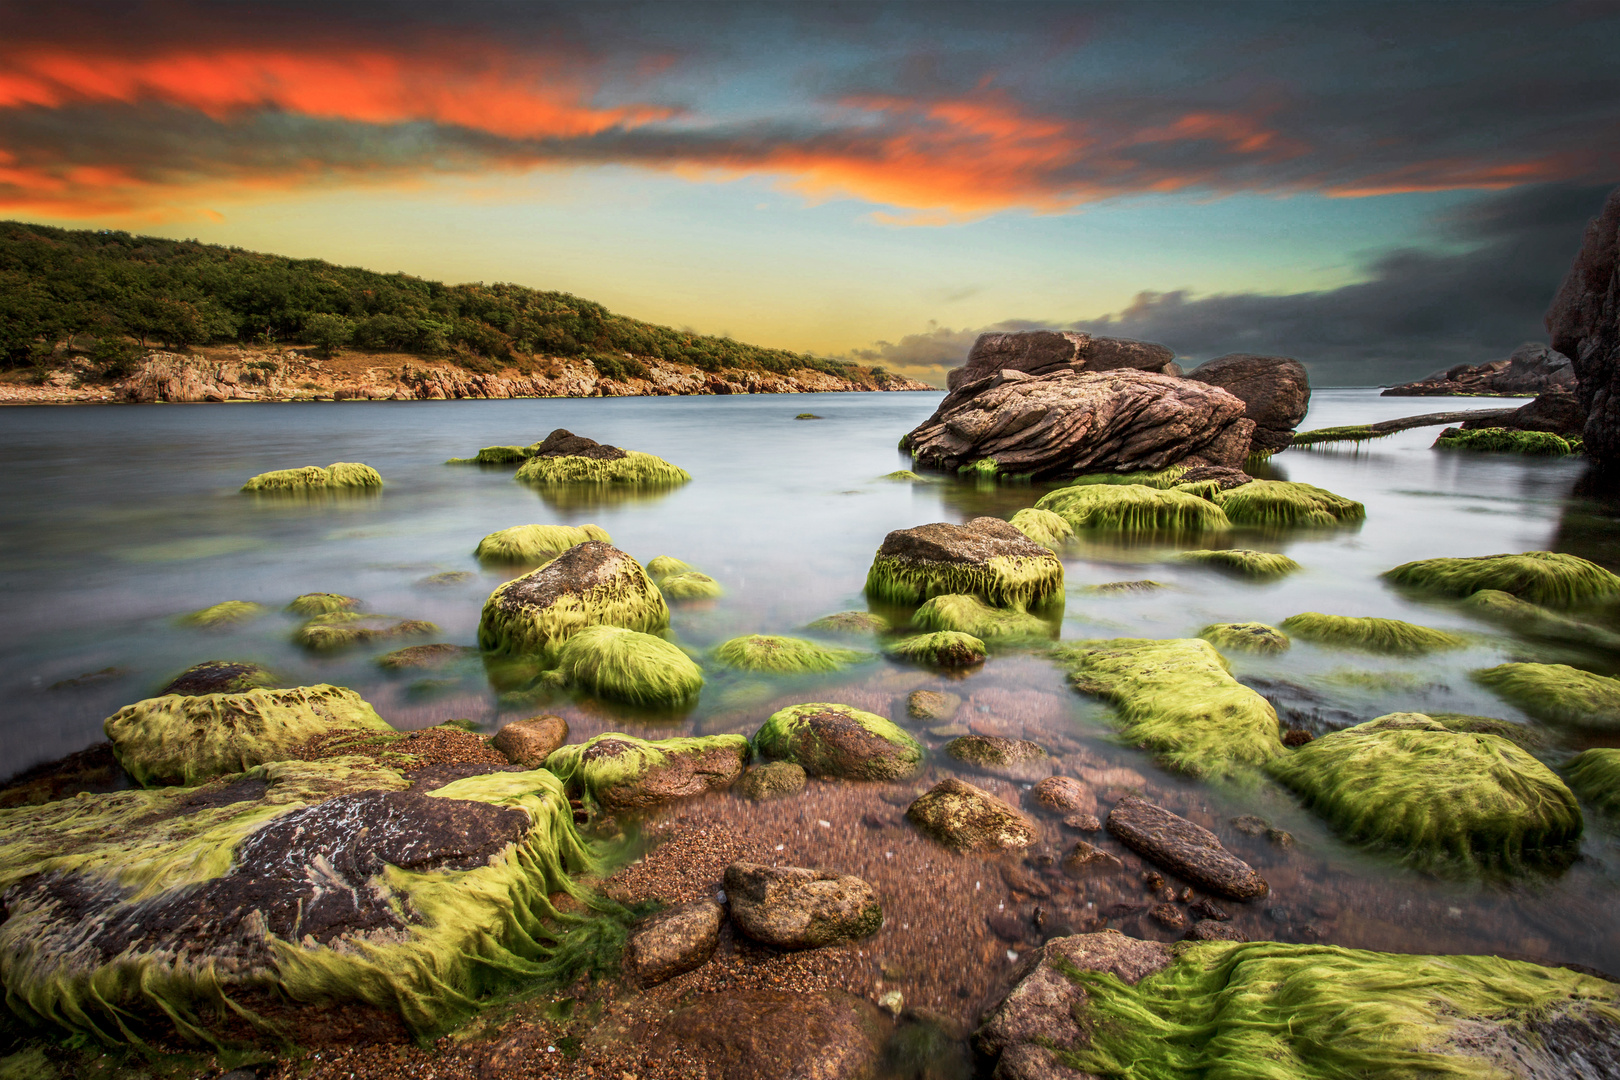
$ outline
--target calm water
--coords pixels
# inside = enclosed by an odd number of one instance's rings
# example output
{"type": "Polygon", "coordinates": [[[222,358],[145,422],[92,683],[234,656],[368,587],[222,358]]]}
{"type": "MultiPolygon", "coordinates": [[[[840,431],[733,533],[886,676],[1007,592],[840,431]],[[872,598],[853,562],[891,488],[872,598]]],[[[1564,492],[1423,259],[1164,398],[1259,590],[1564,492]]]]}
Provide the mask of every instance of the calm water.
{"type": "MultiPolygon", "coordinates": [[[[0,677],[0,775],[99,741],[102,719],[202,659],[252,658],[297,683],[331,682],[356,688],[402,729],[468,716],[492,731],[504,718],[480,667],[434,675],[435,685],[382,673],[374,657],[407,641],[316,658],[290,644],[297,621],[279,611],[294,595],[321,589],[360,597],[370,611],[437,622],[441,641],[473,644],[481,602],[506,574],[479,568],[470,553],[483,534],[520,523],[597,523],[640,560],[667,553],[697,565],[727,586],[724,600],[675,609],[674,634],[698,652],[739,633],[795,631],[822,614],[865,606],[861,588],[872,554],[888,530],[1029,506],[1046,488],[881,482],[877,477],[908,464],[895,441],[935,407],[939,394],[845,395],[344,404],[26,408],[0,411],[0,677]],[[696,478],[680,490],[641,501],[558,504],[513,481],[510,470],[442,465],[483,445],[535,442],[557,426],[673,460],[696,478]],[[388,481],[381,495],[315,502],[245,496],[236,489],[252,473],[338,460],[371,463],[388,481]],[[272,612],[229,633],[179,626],[175,616],[225,600],[256,600],[272,612]],[[429,573],[471,570],[472,582],[437,590],[417,584],[429,573]],[[808,408],[824,419],[795,421],[808,408]]],[[[1433,428],[1349,449],[1287,452],[1274,460],[1272,475],[1319,485],[1368,505],[1361,528],[1281,535],[1235,533],[1232,544],[1286,551],[1306,568],[1278,584],[1254,585],[1173,563],[1169,548],[1091,541],[1070,551],[1064,637],[1189,636],[1213,620],[1277,621],[1304,610],[1396,617],[1477,634],[1474,648],[1420,661],[1372,659],[1300,645],[1280,659],[1232,658],[1235,674],[1265,683],[1297,721],[1323,730],[1397,710],[1451,711],[1526,719],[1469,682],[1467,671],[1508,659],[1561,660],[1612,673],[1612,659],[1518,643],[1445,603],[1419,604],[1390,592],[1377,574],[1410,558],[1559,548],[1618,568],[1613,513],[1571,497],[1581,464],[1432,452],[1433,428]],[[1160,591],[1107,598],[1077,592],[1085,584],[1142,578],[1167,583],[1160,591]]],[[[1404,873],[1340,843],[1277,791],[1226,792],[1173,779],[1109,737],[1105,710],[1072,694],[1044,659],[1002,655],[953,688],[969,697],[969,715],[1135,774],[1150,795],[1202,816],[1261,811],[1299,837],[1295,854],[1249,850],[1274,883],[1271,936],[1326,932],[1334,942],[1387,948],[1514,952],[1620,970],[1620,938],[1605,903],[1619,878],[1614,840],[1592,822],[1580,862],[1561,877],[1505,887],[1440,883],[1404,873]]],[[[786,683],[713,675],[697,707],[679,717],[636,714],[591,701],[555,701],[580,736],[615,727],[646,735],[754,730],[770,708],[788,701],[842,700],[887,711],[903,710],[905,690],[942,681],[876,660],[837,676],[786,683]]],[[[1370,390],[1319,390],[1304,428],[1511,402],[1380,398],[1370,390]]],[[[1566,740],[1546,755],[1557,765],[1573,746],[1566,740]]]]}

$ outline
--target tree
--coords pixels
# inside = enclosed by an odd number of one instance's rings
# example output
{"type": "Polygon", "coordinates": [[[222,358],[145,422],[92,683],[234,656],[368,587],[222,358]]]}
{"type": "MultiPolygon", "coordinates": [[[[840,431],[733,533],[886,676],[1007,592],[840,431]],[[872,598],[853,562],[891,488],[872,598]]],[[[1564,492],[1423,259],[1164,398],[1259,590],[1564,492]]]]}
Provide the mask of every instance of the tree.
{"type": "Polygon", "coordinates": [[[329,358],[354,338],[355,324],[344,316],[327,313],[315,313],[305,318],[303,332],[304,339],[316,346],[322,356],[329,358]]]}

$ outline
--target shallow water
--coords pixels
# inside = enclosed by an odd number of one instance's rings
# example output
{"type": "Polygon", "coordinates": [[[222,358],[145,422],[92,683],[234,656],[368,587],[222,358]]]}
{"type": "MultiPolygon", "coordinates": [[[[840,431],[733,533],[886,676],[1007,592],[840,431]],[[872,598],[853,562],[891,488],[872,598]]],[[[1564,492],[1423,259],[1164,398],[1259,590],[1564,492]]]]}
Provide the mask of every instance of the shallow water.
{"type": "MultiPolygon", "coordinates": [[[[675,607],[677,640],[699,653],[738,633],[796,631],[821,614],[865,606],[861,587],[873,552],[890,529],[1013,511],[1034,502],[1046,487],[881,481],[881,475],[909,464],[895,441],[933,409],[939,394],[845,395],[340,404],[15,408],[0,416],[0,681],[7,707],[0,723],[0,775],[80,749],[101,738],[102,719],[202,659],[255,659],[294,682],[351,685],[402,729],[465,716],[489,729],[537,709],[501,712],[481,665],[402,677],[384,674],[374,659],[411,639],[326,657],[304,653],[289,640],[298,620],[280,610],[294,595],[319,589],[359,597],[370,611],[437,622],[440,641],[473,644],[482,599],[511,572],[480,569],[470,552],[483,534],[520,523],[597,523],[641,561],[667,553],[690,562],[725,584],[724,599],[675,607]],[[512,480],[512,469],[443,465],[484,445],[534,442],[557,426],[668,458],[694,474],[691,484],[654,498],[606,503],[586,494],[548,500],[512,480]],[[241,482],[261,470],[363,460],[387,478],[381,495],[306,500],[240,495],[241,482]],[[175,617],[225,600],[256,600],[271,611],[233,631],[196,631],[175,617]],[[446,589],[419,585],[426,575],[461,569],[474,578],[446,589]]],[[[1401,618],[1474,635],[1472,648],[1415,661],[1372,658],[1300,644],[1279,659],[1231,658],[1235,674],[1269,688],[1290,722],[1325,730],[1398,710],[1432,710],[1528,719],[1469,681],[1468,671],[1510,659],[1558,660],[1613,674],[1616,658],[1518,642],[1447,603],[1418,602],[1391,591],[1377,575],[1411,558],[1559,548],[1620,569],[1613,510],[1572,497],[1581,463],[1430,451],[1436,429],[1418,429],[1354,448],[1289,451],[1273,459],[1272,475],[1316,484],[1368,505],[1360,528],[1274,534],[1241,530],[1222,542],[1288,552],[1305,570],[1260,586],[1173,562],[1174,551],[1203,542],[1128,543],[1092,538],[1070,550],[1063,637],[1189,637],[1211,621],[1279,621],[1304,610],[1401,618]],[[1082,593],[1085,585],[1149,577],[1166,588],[1114,597],[1082,593]]],[[[1066,690],[1060,671],[1042,658],[1012,652],[955,681],[874,660],[834,676],[767,681],[713,672],[698,705],[681,715],[646,714],[587,700],[552,701],[579,737],[614,728],[646,735],[753,731],[774,706],[836,699],[901,718],[910,688],[945,687],[968,698],[962,718],[984,733],[1022,735],[1053,747],[1065,772],[1095,771],[1099,788],[1137,789],[1213,826],[1240,813],[1260,813],[1297,837],[1290,851],[1219,829],[1272,880],[1274,898],[1240,915],[1257,935],[1401,950],[1496,951],[1620,971],[1620,934],[1608,912],[1620,865],[1613,836],[1590,819],[1580,861],[1564,873],[1506,885],[1434,881],[1344,845],[1277,789],[1229,791],[1176,779],[1109,735],[1107,710],[1066,690]]],[[[1319,390],[1305,428],[1512,402],[1377,397],[1375,390],[1319,390]]],[[[720,805],[740,820],[775,813],[725,797],[720,805]]],[[[1556,732],[1546,760],[1559,765],[1577,742],[1556,732]]],[[[837,821],[804,841],[829,842],[859,821],[837,821]]],[[[925,999],[948,992],[944,974],[918,991],[925,999]]],[[[1016,799],[1015,784],[982,781],[1016,799]]],[[[930,777],[950,771],[937,753],[930,777]]],[[[1143,919],[1134,931],[1165,937],[1143,919]]]]}

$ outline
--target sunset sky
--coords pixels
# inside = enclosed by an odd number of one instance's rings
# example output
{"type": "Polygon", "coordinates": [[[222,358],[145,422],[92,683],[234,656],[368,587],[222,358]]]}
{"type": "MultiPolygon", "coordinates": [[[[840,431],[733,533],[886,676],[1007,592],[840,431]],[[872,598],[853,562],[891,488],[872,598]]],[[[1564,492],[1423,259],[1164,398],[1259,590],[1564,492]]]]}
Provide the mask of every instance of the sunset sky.
{"type": "Polygon", "coordinates": [[[1620,167],[1620,5],[1609,3],[1027,4],[325,3],[0,3],[0,218],[178,236],[452,281],[507,281],[576,293],[638,318],[795,350],[874,360],[936,382],[985,327],[1066,326],[1162,341],[1193,360],[1235,350],[1289,353],[1310,362],[1320,383],[1367,383],[1505,355],[1523,340],[1545,339],[1539,319],[1620,167]]]}

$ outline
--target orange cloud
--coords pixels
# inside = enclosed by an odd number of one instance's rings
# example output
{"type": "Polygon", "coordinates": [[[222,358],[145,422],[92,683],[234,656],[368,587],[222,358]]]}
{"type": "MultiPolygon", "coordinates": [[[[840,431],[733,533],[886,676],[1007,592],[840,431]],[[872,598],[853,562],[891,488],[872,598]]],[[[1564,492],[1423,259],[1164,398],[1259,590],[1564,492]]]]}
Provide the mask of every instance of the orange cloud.
{"type": "Polygon", "coordinates": [[[1324,188],[1325,195],[1338,198],[1356,198],[1385,195],[1445,191],[1462,189],[1501,190],[1526,184],[1563,179],[1581,172],[1570,155],[1553,155],[1533,160],[1492,164],[1452,158],[1420,162],[1343,184],[1324,188]]]}

